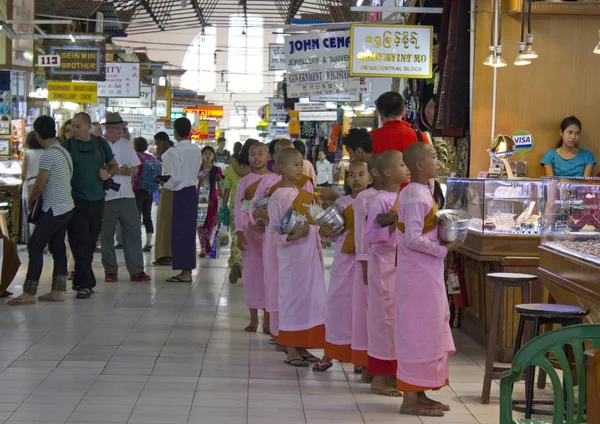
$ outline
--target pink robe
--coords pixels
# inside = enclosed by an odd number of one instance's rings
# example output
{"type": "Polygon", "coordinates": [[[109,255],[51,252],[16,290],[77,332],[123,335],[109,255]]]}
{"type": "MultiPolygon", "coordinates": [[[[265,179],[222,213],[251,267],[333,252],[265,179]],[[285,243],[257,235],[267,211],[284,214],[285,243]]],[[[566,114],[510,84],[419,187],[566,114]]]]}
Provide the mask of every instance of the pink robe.
{"type": "MultiPolygon", "coordinates": [[[[355,254],[343,253],[341,249],[349,233],[349,229],[335,238],[335,250],[333,262],[330,269],[330,278],[327,299],[327,312],[325,322],[325,337],[326,343],[325,354],[331,358],[351,363],[352,321],[352,302],[353,282],[356,268],[358,265],[355,258],[355,254]]],[[[338,199],[335,204],[341,213],[354,202],[353,196],[349,195],[338,199]]]]}
{"type": "MultiPolygon", "coordinates": [[[[273,227],[268,222],[264,238],[263,249],[264,283],[265,285],[265,304],[266,310],[270,315],[270,332],[273,337],[277,337],[279,333],[278,298],[279,294],[278,277],[277,247],[274,239],[278,235],[273,227]]],[[[276,174],[271,173],[263,177],[259,184],[254,197],[251,202],[248,216],[250,221],[254,224],[259,220],[252,215],[255,209],[255,203],[267,197],[270,189],[281,180],[281,176],[276,174]]],[[[303,188],[313,193],[313,185],[308,181],[303,188]]]]}
{"type": "MultiPolygon", "coordinates": [[[[283,332],[295,333],[300,335],[307,330],[313,330],[324,326],[326,291],[324,277],[324,269],[321,242],[316,225],[311,225],[309,236],[293,241],[287,241],[287,234],[278,234],[274,237],[277,251],[279,290],[278,302],[280,341],[283,337],[283,332]]],[[[268,213],[272,224],[281,222],[298,194],[298,188],[279,188],[272,195],[268,207],[268,213]]],[[[304,347],[308,348],[320,346],[303,346],[299,344],[288,344],[292,347],[304,347]]]]}
{"type": "Polygon", "coordinates": [[[369,262],[369,253],[364,238],[365,228],[367,216],[367,206],[373,197],[378,191],[372,187],[358,194],[353,205],[355,222],[355,259],[357,262],[353,279],[352,308],[352,339],[351,343],[353,352],[353,362],[357,365],[361,365],[366,366],[366,354],[368,345],[367,322],[367,307],[368,287],[364,282],[361,261],[369,262]]]}
{"type": "Polygon", "coordinates": [[[377,215],[381,213],[388,213],[393,207],[398,197],[398,193],[379,191],[371,200],[367,209],[367,222],[365,230],[365,240],[369,249],[368,276],[368,309],[367,313],[368,335],[369,374],[377,375],[388,375],[389,370],[395,370],[396,352],[394,340],[396,307],[395,287],[396,283],[396,269],[395,265],[396,251],[396,236],[395,231],[390,234],[390,227],[381,227],[376,221],[377,215]],[[386,372],[378,371],[379,366],[371,366],[371,358],[374,358],[376,363],[382,361],[390,362],[382,365],[386,372]]]}
{"type": "Polygon", "coordinates": [[[317,178],[317,176],[314,167],[311,162],[307,160],[303,160],[303,174],[311,178],[313,182],[313,184],[316,184],[317,178]]]}
{"type": "Polygon", "coordinates": [[[264,273],[262,254],[263,250],[264,233],[260,233],[253,230],[248,227],[250,221],[248,212],[243,205],[244,203],[249,204],[244,199],[246,189],[257,181],[266,176],[252,173],[240,179],[237,187],[234,208],[234,214],[235,228],[236,232],[242,231],[247,241],[245,251],[241,251],[242,261],[242,276],[246,305],[252,309],[265,309],[265,296],[264,273]]]}
{"type": "Polygon", "coordinates": [[[401,193],[398,205],[399,222],[405,223],[405,233],[397,232],[398,248],[396,286],[396,313],[397,321],[395,339],[398,364],[397,378],[405,383],[425,388],[438,388],[444,386],[449,377],[448,356],[456,351],[449,324],[450,314],[444,278],[444,260],[448,250],[438,242],[438,228],[423,234],[424,219],[431,210],[434,202],[428,186],[411,182],[401,193]]]}

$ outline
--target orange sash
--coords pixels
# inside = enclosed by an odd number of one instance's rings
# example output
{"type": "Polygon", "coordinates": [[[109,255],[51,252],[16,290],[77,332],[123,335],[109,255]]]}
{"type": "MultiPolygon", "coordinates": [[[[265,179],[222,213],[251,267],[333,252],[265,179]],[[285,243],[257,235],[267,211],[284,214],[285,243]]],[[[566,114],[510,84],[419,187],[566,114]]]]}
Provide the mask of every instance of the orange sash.
{"type": "Polygon", "coordinates": [[[304,189],[300,188],[299,187],[299,191],[292,204],[293,209],[298,213],[307,219],[308,223],[312,225],[316,224],[308,212],[307,205],[312,205],[315,201],[315,196],[311,193],[304,189]]]}
{"type": "MultiPolygon", "coordinates": [[[[304,187],[306,183],[310,181],[312,184],[312,179],[309,177],[303,174],[300,178],[300,179],[295,182],[295,186],[300,190],[304,187]]],[[[275,184],[270,188],[268,192],[268,196],[272,196],[275,191],[279,188],[280,188],[282,184],[281,180],[275,184]]]]}
{"type": "Polygon", "coordinates": [[[253,199],[256,193],[256,191],[262,179],[262,177],[255,181],[254,183],[247,187],[244,193],[244,199],[249,201],[253,199]]]}
{"type": "MultiPolygon", "coordinates": [[[[422,234],[425,234],[435,229],[439,223],[439,219],[436,215],[439,209],[436,202],[434,200],[432,208],[426,216],[424,220],[424,225],[423,229],[422,234]]],[[[403,234],[405,231],[405,227],[404,223],[398,222],[397,227],[403,234]]]]}
{"type": "Polygon", "coordinates": [[[347,206],[342,213],[345,220],[345,224],[342,233],[348,231],[347,235],[342,246],[341,251],[342,253],[351,254],[355,254],[355,235],[354,218],[354,214],[353,205],[347,206]]]}

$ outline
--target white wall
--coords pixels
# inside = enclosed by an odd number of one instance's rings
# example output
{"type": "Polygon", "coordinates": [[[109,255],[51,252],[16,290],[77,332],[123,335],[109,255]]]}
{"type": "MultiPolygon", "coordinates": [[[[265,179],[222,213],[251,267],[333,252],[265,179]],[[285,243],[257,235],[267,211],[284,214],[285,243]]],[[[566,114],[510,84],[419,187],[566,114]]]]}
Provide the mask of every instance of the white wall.
{"type": "MultiPolygon", "coordinates": [[[[220,127],[224,129],[234,129],[229,127],[229,115],[235,112],[235,106],[247,106],[249,120],[247,128],[241,131],[231,131],[232,134],[240,135],[251,134],[256,137],[255,126],[251,123],[256,121],[257,111],[260,106],[268,103],[268,99],[276,89],[275,72],[268,72],[268,44],[276,42],[275,30],[270,28],[265,29],[264,36],[264,76],[263,90],[259,93],[232,93],[225,90],[225,82],[221,82],[221,70],[228,70],[228,53],[224,47],[228,45],[228,27],[217,27],[217,49],[225,51],[217,53],[217,86],[215,92],[203,93],[208,101],[224,107],[225,113],[224,119],[220,121],[220,127]]],[[[116,40],[117,44],[139,47],[147,47],[147,53],[151,60],[162,61],[167,61],[174,65],[181,66],[186,52],[186,46],[172,46],[156,45],[151,43],[173,43],[189,45],[200,32],[200,27],[184,31],[170,32],[158,32],[116,40]],[[128,40],[142,41],[146,44],[128,44],[128,40]]]]}

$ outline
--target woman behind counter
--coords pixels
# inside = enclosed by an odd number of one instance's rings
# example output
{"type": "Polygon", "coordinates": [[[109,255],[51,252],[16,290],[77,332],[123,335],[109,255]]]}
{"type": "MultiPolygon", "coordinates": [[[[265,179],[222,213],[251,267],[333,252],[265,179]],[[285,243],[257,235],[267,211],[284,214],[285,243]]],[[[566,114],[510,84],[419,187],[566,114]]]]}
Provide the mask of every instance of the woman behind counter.
{"type": "Polygon", "coordinates": [[[561,139],[556,148],[548,151],[542,157],[541,164],[544,168],[546,176],[571,177],[590,177],[592,174],[593,166],[597,163],[592,152],[579,148],[578,145],[581,135],[582,126],[580,121],[574,116],[570,116],[563,120],[560,127],[560,133],[561,139]]]}

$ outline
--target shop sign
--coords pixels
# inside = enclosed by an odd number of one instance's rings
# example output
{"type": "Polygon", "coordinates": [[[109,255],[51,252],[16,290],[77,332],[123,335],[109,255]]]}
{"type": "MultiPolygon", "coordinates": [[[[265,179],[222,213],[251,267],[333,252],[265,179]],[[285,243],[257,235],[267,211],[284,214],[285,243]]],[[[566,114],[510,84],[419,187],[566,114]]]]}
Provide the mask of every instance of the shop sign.
{"type": "Polygon", "coordinates": [[[74,44],[69,41],[63,42],[53,40],[45,45],[46,54],[60,56],[60,65],[55,67],[46,68],[46,74],[47,80],[70,81],[105,81],[105,44],[102,42],[79,40],[74,44]]]}
{"type": "Polygon", "coordinates": [[[287,136],[288,134],[288,127],[284,126],[278,126],[272,123],[271,122],[268,126],[268,134],[273,137],[283,136],[287,136]]]}
{"type": "Polygon", "coordinates": [[[523,159],[523,154],[530,152],[534,150],[534,139],[532,135],[529,131],[523,130],[519,130],[512,134],[512,136],[515,146],[515,151],[521,155],[521,159],[523,159]]]}
{"type": "Polygon", "coordinates": [[[309,111],[305,112],[300,112],[299,117],[299,121],[337,121],[337,111],[309,111]]]}
{"type": "MultiPolygon", "coordinates": [[[[12,39],[11,50],[12,48],[12,66],[33,67],[34,51],[34,42],[33,35],[35,31],[33,23],[35,19],[35,1],[27,0],[14,0],[4,3],[12,4],[12,21],[13,19],[12,30],[17,34],[23,34],[22,38],[18,36],[12,39]]],[[[7,15],[1,15],[5,18],[7,15]]]]}
{"type": "Polygon", "coordinates": [[[60,56],[58,55],[38,55],[37,58],[37,66],[40,67],[55,67],[60,66],[60,56]]]}
{"type": "Polygon", "coordinates": [[[366,76],[404,78],[430,78],[432,74],[433,27],[427,26],[364,24],[352,24],[351,28],[350,65],[350,75],[355,76],[366,76]]]}
{"type": "MultiPolygon", "coordinates": [[[[172,111],[170,116],[171,121],[174,121],[179,118],[183,118],[186,117],[186,114],[182,112],[174,111],[172,111]]],[[[157,109],[158,107],[158,99],[157,101],[157,109]]]]}
{"type": "Polygon", "coordinates": [[[361,97],[360,93],[353,94],[343,93],[338,94],[324,95],[317,94],[309,96],[309,99],[312,102],[329,102],[327,101],[336,102],[356,102],[360,101],[361,97]]]}
{"type": "Polygon", "coordinates": [[[109,98],[108,103],[108,107],[133,108],[152,108],[152,87],[148,86],[141,86],[140,89],[139,97],[133,98],[109,98]]]}
{"type": "Polygon", "coordinates": [[[296,72],[325,69],[348,69],[349,63],[350,31],[334,31],[326,32],[290,35],[286,37],[285,52],[286,68],[288,72],[296,72]]]}
{"type": "Polygon", "coordinates": [[[285,46],[282,44],[275,44],[271,43],[273,44],[269,44],[269,71],[281,71],[286,69],[285,52],[285,46]]]}
{"type": "Polygon", "coordinates": [[[156,100],[156,106],[155,108],[156,116],[161,119],[169,118],[171,113],[171,92],[169,88],[165,86],[155,86],[156,100]]]}
{"type": "Polygon", "coordinates": [[[278,98],[269,98],[269,111],[268,122],[286,122],[288,115],[287,111],[285,107],[284,99],[278,98]]]}
{"type": "Polygon", "coordinates": [[[215,119],[219,119],[223,118],[224,114],[222,106],[198,106],[194,107],[185,107],[184,110],[185,113],[191,113],[199,115],[200,119],[208,119],[212,118],[215,119]]]}
{"type": "Polygon", "coordinates": [[[128,123],[128,127],[130,130],[132,138],[139,137],[143,137],[148,139],[152,139],[156,133],[156,115],[132,114],[121,114],[122,119],[128,123]]]}
{"type": "Polygon", "coordinates": [[[88,103],[97,103],[97,83],[93,82],[75,82],[53,81],[48,81],[47,85],[48,93],[48,101],[68,102],[81,104],[88,103]]]}
{"type": "Polygon", "coordinates": [[[349,79],[345,79],[326,81],[319,81],[288,85],[287,93],[289,98],[295,98],[306,97],[310,98],[316,95],[325,95],[350,94],[357,95],[368,92],[371,89],[367,79],[363,78],[351,78],[349,79]]]}
{"type": "Polygon", "coordinates": [[[118,62],[107,62],[106,66],[105,81],[98,84],[98,97],[127,98],[136,98],[140,97],[140,67],[139,63],[118,62]]]}
{"type": "Polygon", "coordinates": [[[198,132],[201,134],[208,134],[209,132],[209,121],[203,120],[199,120],[198,125],[198,132]]]}
{"type": "Polygon", "coordinates": [[[310,102],[308,103],[296,103],[294,107],[294,110],[299,111],[320,111],[327,110],[328,108],[326,103],[310,102]]]}
{"type": "MultiPolygon", "coordinates": [[[[168,100],[161,99],[157,99],[156,102],[156,116],[160,118],[164,118],[167,116],[168,112],[168,100]]],[[[180,117],[185,117],[185,114],[182,113],[180,117]]],[[[170,119],[174,120],[173,118],[170,119]]]]}

